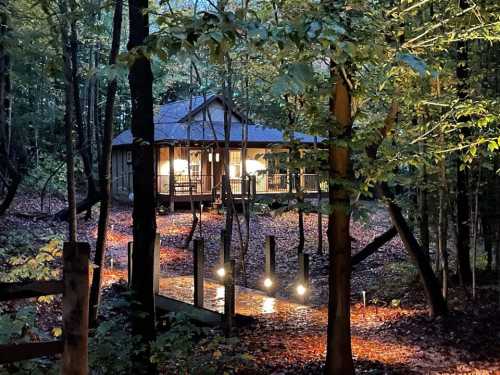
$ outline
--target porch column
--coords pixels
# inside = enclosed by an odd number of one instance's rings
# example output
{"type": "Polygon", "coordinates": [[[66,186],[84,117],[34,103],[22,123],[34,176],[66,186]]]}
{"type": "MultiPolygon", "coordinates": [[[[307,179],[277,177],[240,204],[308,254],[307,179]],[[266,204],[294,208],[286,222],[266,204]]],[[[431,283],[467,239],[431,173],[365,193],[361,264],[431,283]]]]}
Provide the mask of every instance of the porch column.
{"type": "Polygon", "coordinates": [[[175,185],[174,164],[174,146],[172,145],[170,146],[169,147],[169,185],[170,207],[170,211],[173,212],[174,210],[174,205],[175,185]]]}
{"type": "Polygon", "coordinates": [[[215,149],[212,145],[211,150],[211,167],[210,171],[211,177],[210,175],[211,183],[211,189],[212,191],[215,187],[215,178],[214,174],[215,170],[215,149]]]}

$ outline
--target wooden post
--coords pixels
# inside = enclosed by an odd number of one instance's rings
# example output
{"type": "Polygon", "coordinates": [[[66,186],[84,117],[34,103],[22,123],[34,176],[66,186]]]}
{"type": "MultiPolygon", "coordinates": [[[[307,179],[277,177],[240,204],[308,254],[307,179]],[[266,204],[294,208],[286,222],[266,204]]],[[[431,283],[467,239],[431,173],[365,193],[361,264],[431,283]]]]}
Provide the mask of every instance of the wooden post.
{"type": "Polygon", "coordinates": [[[73,243],[65,242],[63,249],[63,276],[64,282],[63,305],[63,313],[64,351],[62,365],[62,374],[67,375],[86,375],[88,372],[88,342],[89,286],[89,263],[90,245],[87,243],[73,243]]]}
{"type": "Polygon", "coordinates": [[[203,307],[204,303],[204,247],[204,243],[203,239],[195,239],[194,242],[193,252],[194,266],[194,305],[198,307],[203,307]]]}
{"type": "Polygon", "coordinates": [[[299,264],[299,268],[298,287],[302,286],[306,292],[302,295],[298,294],[300,299],[303,303],[307,298],[309,286],[309,254],[304,253],[300,253],[298,257],[299,264]]]}
{"type": "Polygon", "coordinates": [[[169,149],[169,188],[170,208],[170,212],[174,212],[174,208],[175,184],[175,179],[174,160],[175,156],[174,155],[174,146],[170,144],[169,149]]]}
{"type": "Polygon", "coordinates": [[[130,288],[132,284],[132,280],[133,256],[133,242],[131,241],[129,243],[128,241],[128,246],[127,250],[128,252],[128,261],[127,265],[128,275],[128,287],[130,288]]]}
{"type": "Polygon", "coordinates": [[[224,281],[224,330],[226,337],[232,336],[233,327],[234,323],[235,307],[235,260],[231,260],[225,263],[224,266],[226,270],[226,275],[224,281]]]}
{"type": "Polygon", "coordinates": [[[153,281],[153,287],[154,295],[155,295],[159,294],[160,286],[160,233],[156,233],[154,247],[154,257],[153,270],[154,274],[153,281]]]}
{"type": "Polygon", "coordinates": [[[303,284],[303,286],[307,288],[309,285],[309,254],[305,253],[301,253],[300,255],[299,253],[299,282],[303,284]]]}
{"type": "Polygon", "coordinates": [[[257,187],[256,186],[256,177],[257,176],[253,175],[251,176],[250,177],[250,198],[251,200],[255,200],[256,196],[256,191],[257,187]]]}
{"type": "Polygon", "coordinates": [[[228,237],[225,229],[221,229],[221,243],[219,259],[220,259],[220,264],[223,265],[229,261],[230,259],[230,248],[229,239],[228,237]]]}
{"type": "Polygon", "coordinates": [[[269,295],[274,295],[276,288],[276,283],[277,281],[275,275],[275,236],[266,236],[265,243],[265,276],[264,285],[269,295]]]}

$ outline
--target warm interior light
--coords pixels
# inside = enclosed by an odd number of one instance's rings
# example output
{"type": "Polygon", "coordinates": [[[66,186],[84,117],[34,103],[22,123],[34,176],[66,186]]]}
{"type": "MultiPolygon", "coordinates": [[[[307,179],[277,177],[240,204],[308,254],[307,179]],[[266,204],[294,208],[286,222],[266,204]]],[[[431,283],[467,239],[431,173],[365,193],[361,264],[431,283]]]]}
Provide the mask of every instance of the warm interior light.
{"type": "Polygon", "coordinates": [[[271,288],[273,284],[273,283],[272,279],[268,278],[267,277],[264,281],[264,286],[267,288],[271,288]]]}
{"type": "Polygon", "coordinates": [[[265,170],[266,168],[265,164],[258,160],[251,159],[247,159],[246,162],[246,169],[247,173],[253,175],[260,171],[265,170]]]}
{"type": "Polygon", "coordinates": [[[301,284],[300,283],[297,287],[297,291],[298,295],[303,296],[306,292],[306,288],[301,284]]]}
{"type": "Polygon", "coordinates": [[[224,267],[220,267],[222,268],[219,268],[216,272],[219,277],[222,278],[226,275],[226,272],[224,267]]]}
{"type": "Polygon", "coordinates": [[[179,175],[186,174],[187,174],[188,170],[188,161],[183,159],[175,159],[174,162],[174,173],[179,175]]]}

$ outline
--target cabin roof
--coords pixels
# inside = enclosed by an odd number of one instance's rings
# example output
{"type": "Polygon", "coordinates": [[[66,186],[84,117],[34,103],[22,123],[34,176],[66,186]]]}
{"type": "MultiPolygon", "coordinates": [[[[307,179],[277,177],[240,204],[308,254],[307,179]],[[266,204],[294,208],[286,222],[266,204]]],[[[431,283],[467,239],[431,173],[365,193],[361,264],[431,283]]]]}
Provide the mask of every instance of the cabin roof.
{"type": "MultiPolygon", "coordinates": [[[[225,106],[225,100],[220,95],[210,95],[205,98],[202,96],[196,96],[191,99],[182,100],[168,103],[161,105],[159,112],[154,118],[155,129],[154,134],[155,142],[184,142],[188,140],[202,142],[224,141],[224,125],[223,121],[193,121],[189,122],[189,118],[193,117],[214,102],[218,101],[225,106]]],[[[254,123],[248,123],[248,143],[282,143],[286,142],[283,131],[262,124],[254,123]]],[[[239,122],[232,121],[230,139],[231,142],[242,142],[242,130],[244,118],[238,111],[233,110],[233,115],[239,122]]],[[[130,130],[126,130],[119,134],[113,141],[113,146],[132,145],[132,135],[130,130]]],[[[306,134],[296,132],[293,137],[303,143],[314,143],[314,137],[306,134]]]]}

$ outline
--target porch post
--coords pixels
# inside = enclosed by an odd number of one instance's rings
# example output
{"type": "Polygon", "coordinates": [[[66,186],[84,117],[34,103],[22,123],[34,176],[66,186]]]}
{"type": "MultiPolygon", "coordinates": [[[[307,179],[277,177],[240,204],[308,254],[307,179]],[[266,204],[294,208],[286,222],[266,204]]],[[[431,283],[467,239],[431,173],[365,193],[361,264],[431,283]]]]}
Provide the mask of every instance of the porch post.
{"type": "Polygon", "coordinates": [[[174,212],[174,205],[175,185],[174,164],[174,146],[170,144],[169,149],[169,190],[170,208],[170,212],[174,212]]]}
{"type": "Polygon", "coordinates": [[[211,161],[211,167],[210,171],[211,179],[211,191],[212,189],[212,192],[215,187],[215,178],[214,174],[215,168],[215,149],[212,145],[211,150],[211,156],[212,154],[211,161]]]}

